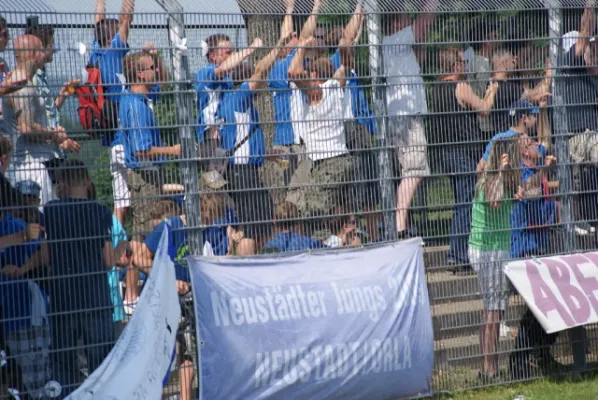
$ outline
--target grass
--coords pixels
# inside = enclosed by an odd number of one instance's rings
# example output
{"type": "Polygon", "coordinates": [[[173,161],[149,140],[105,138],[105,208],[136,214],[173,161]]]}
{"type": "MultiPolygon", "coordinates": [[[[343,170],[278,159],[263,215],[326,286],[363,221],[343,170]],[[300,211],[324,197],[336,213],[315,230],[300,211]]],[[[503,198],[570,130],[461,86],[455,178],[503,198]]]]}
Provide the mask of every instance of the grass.
{"type": "Polygon", "coordinates": [[[475,390],[464,392],[459,392],[449,395],[442,395],[434,397],[435,400],[513,400],[520,396],[526,400],[598,400],[598,376],[594,374],[585,379],[577,381],[567,380],[538,380],[528,383],[475,390]]]}

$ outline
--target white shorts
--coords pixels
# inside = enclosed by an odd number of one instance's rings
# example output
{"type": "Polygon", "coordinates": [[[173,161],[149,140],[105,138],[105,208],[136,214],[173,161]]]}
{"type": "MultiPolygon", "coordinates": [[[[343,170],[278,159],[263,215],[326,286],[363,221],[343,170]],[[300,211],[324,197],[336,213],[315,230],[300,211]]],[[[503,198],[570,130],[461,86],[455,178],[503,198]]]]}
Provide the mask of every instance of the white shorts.
{"type": "Polygon", "coordinates": [[[41,187],[40,198],[40,209],[51,200],[57,199],[56,191],[46,167],[42,162],[31,157],[27,156],[24,161],[15,166],[14,175],[12,176],[13,186],[18,182],[26,180],[30,180],[35,182],[41,187]]]}
{"type": "Polygon", "coordinates": [[[469,260],[472,267],[477,274],[481,292],[484,302],[484,307],[486,311],[503,311],[506,309],[508,294],[508,287],[506,277],[503,270],[504,264],[510,260],[510,253],[507,251],[483,251],[469,247],[469,260]]]}
{"type": "Polygon", "coordinates": [[[112,176],[114,207],[118,209],[121,208],[126,208],[130,206],[130,192],[128,186],[128,177],[127,168],[125,162],[125,157],[124,146],[119,144],[111,147],[110,150],[110,168],[112,176]]]}
{"type": "Polygon", "coordinates": [[[427,157],[427,143],[424,128],[423,121],[420,117],[406,116],[399,116],[397,117],[389,118],[389,126],[391,142],[395,150],[396,156],[401,166],[403,177],[425,177],[430,175],[430,169],[427,157]]]}

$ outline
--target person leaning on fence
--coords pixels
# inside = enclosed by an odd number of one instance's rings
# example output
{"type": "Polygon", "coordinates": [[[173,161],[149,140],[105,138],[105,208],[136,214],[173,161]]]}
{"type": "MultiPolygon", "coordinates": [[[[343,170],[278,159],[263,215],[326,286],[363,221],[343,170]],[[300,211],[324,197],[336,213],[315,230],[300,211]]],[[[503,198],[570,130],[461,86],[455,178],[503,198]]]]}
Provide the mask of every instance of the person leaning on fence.
{"type": "Polygon", "coordinates": [[[105,0],[96,0],[94,35],[95,39],[92,45],[92,49],[88,65],[95,66],[99,69],[106,102],[102,111],[102,116],[108,130],[102,134],[102,144],[106,146],[110,145],[114,137],[118,123],[120,96],[122,92],[122,82],[118,75],[123,75],[123,59],[129,51],[128,38],[134,14],[135,0],[122,0],[121,13],[118,19],[106,18],[106,11],[105,0]]]}
{"type": "Polygon", "coordinates": [[[80,338],[83,342],[87,359],[89,376],[99,366],[110,351],[115,340],[116,328],[112,320],[113,307],[106,273],[118,264],[129,247],[127,241],[121,241],[114,250],[111,239],[112,227],[112,212],[97,202],[88,198],[90,192],[91,182],[85,165],[80,160],[69,160],[62,164],[57,176],[59,188],[62,198],[48,203],[44,208],[48,246],[53,278],[49,285],[51,301],[50,325],[53,351],[51,355],[54,378],[62,387],[62,394],[67,396],[84,380],[77,365],[77,346],[80,338]]]}
{"type": "Polygon", "coordinates": [[[304,65],[304,58],[308,49],[316,44],[316,40],[311,37],[300,41],[298,50],[289,68],[289,76],[292,81],[292,89],[302,91],[293,96],[292,105],[295,130],[304,141],[308,157],[307,168],[298,168],[292,180],[288,199],[305,215],[329,215],[332,209],[341,208],[344,213],[354,211],[355,194],[354,189],[356,162],[347,149],[344,127],[344,90],[346,82],[345,64],[347,60],[346,45],[341,46],[343,65],[336,71],[328,57],[321,57],[310,62],[307,71],[304,65]]]}
{"type": "Polygon", "coordinates": [[[262,46],[262,40],[257,38],[253,41],[250,47],[237,52],[233,52],[233,47],[229,37],[224,34],[215,34],[208,37],[205,42],[201,42],[202,54],[207,58],[208,64],[197,72],[195,80],[196,102],[198,113],[197,139],[199,144],[204,143],[205,147],[203,157],[211,157],[212,141],[217,144],[218,134],[218,123],[216,115],[224,91],[232,89],[233,85],[230,79],[230,72],[238,66],[258,48],[262,46]]]}
{"type": "MultiPolygon", "coordinates": [[[[480,17],[473,25],[470,31],[470,47],[465,50],[463,54],[467,64],[467,79],[475,94],[480,98],[484,97],[492,75],[491,59],[494,51],[498,45],[496,38],[496,25],[492,18],[488,17],[480,17]]],[[[477,115],[480,130],[488,137],[494,134],[494,130],[489,115],[477,115]]]]}
{"type": "Polygon", "coordinates": [[[116,138],[124,147],[126,165],[129,170],[128,177],[128,186],[131,193],[131,208],[133,223],[133,235],[132,240],[133,252],[143,241],[144,237],[152,231],[151,216],[152,208],[158,203],[154,200],[161,192],[162,184],[165,184],[161,165],[169,157],[179,157],[181,150],[180,144],[165,146],[162,142],[154,114],[152,102],[148,96],[152,87],[156,83],[157,70],[164,65],[159,56],[153,56],[147,52],[130,53],[123,59],[123,69],[128,86],[119,103],[119,130],[116,138]]]}
{"type": "Polygon", "coordinates": [[[222,149],[232,154],[227,161],[226,175],[228,182],[227,189],[235,205],[247,247],[241,245],[237,249],[237,255],[256,254],[258,249],[270,235],[272,211],[272,201],[261,180],[259,169],[263,166],[265,151],[265,142],[263,133],[259,123],[259,117],[252,101],[257,92],[266,86],[266,78],[279,53],[293,36],[291,32],[286,37],[281,37],[275,47],[255,65],[255,69],[245,63],[238,66],[231,75],[232,89],[224,93],[217,114],[222,123],[219,133],[219,139],[222,149]]]}
{"type": "MultiPolygon", "coordinates": [[[[367,229],[372,242],[378,241],[378,222],[380,214],[375,212],[380,200],[379,192],[377,151],[372,150],[372,137],[376,131],[376,124],[373,114],[370,109],[363,85],[360,81],[356,71],[355,46],[360,41],[364,20],[364,15],[362,6],[359,1],[352,17],[343,31],[342,44],[346,43],[347,61],[346,69],[348,77],[344,95],[345,121],[345,133],[347,147],[357,160],[358,166],[355,178],[359,188],[356,192],[358,196],[358,211],[363,212],[367,223],[367,229]]],[[[342,63],[341,52],[338,47],[330,59],[334,69],[340,68],[342,63]]]]}
{"type": "Polygon", "coordinates": [[[382,50],[384,58],[384,70],[387,75],[387,87],[386,96],[389,118],[390,137],[402,170],[402,179],[397,189],[397,204],[396,217],[398,237],[403,238],[410,236],[408,229],[408,209],[423,178],[431,174],[427,156],[427,146],[422,117],[428,112],[425,91],[420,64],[425,60],[426,49],[424,45],[435,17],[438,0],[427,0],[422,11],[413,22],[408,12],[393,13],[384,15],[383,27],[386,31],[382,43],[382,50]]]}
{"type": "Polygon", "coordinates": [[[471,204],[476,183],[475,172],[477,163],[483,151],[484,136],[478,124],[478,116],[488,116],[493,105],[498,86],[495,82],[489,85],[483,98],[478,97],[466,76],[464,55],[459,48],[447,48],[440,51],[439,60],[440,70],[443,75],[429,88],[429,94],[431,109],[435,115],[429,118],[436,134],[430,135],[429,143],[444,145],[441,151],[445,173],[449,175],[457,206],[453,214],[449,252],[447,256],[447,263],[455,268],[455,272],[469,270],[469,260],[467,252],[467,244],[471,220],[471,204]]]}
{"type": "MultiPolygon", "coordinates": [[[[595,0],[588,0],[581,21],[581,27],[575,43],[564,56],[562,73],[563,95],[567,113],[569,144],[568,148],[573,168],[574,176],[578,177],[575,182],[581,181],[583,171],[598,166],[598,90],[595,85],[598,77],[598,37],[593,37],[596,24],[595,0]]],[[[576,187],[576,191],[591,191],[588,197],[582,195],[574,197],[576,220],[582,220],[593,219],[597,217],[591,213],[595,202],[595,192],[596,188],[594,183],[591,188],[576,187]],[[589,207],[579,207],[579,203],[586,203],[589,207]]],[[[595,232],[595,228],[590,226],[584,220],[576,223],[575,229],[576,233],[585,235],[595,232]]]]}
{"type": "MultiPolygon", "coordinates": [[[[189,311],[188,307],[183,307],[189,299],[182,297],[190,293],[190,277],[188,268],[185,264],[185,259],[189,253],[189,248],[187,230],[187,217],[181,213],[178,207],[166,207],[162,214],[156,221],[154,230],[146,237],[139,253],[142,257],[136,260],[136,266],[146,274],[150,274],[154,257],[158,249],[163,232],[167,229],[169,236],[168,254],[174,265],[178,292],[181,297],[182,317],[177,334],[175,354],[179,377],[180,393],[180,399],[192,400],[192,387],[194,376],[193,360],[196,347],[194,331],[194,314],[184,312],[189,311]]],[[[214,194],[200,196],[202,221],[207,225],[211,223],[209,215],[212,215],[207,208],[219,207],[218,201],[222,199],[214,194]]],[[[205,257],[214,255],[210,242],[205,240],[202,253],[205,257]]],[[[168,371],[162,385],[167,386],[170,376],[168,371]]],[[[164,199],[163,203],[173,202],[164,199]]]]}
{"type": "Polygon", "coordinates": [[[13,72],[17,79],[26,78],[28,82],[27,86],[3,98],[3,115],[5,124],[14,128],[9,130],[8,134],[15,146],[14,163],[11,180],[15,182],[21,180],[30,179],[38,183],[42,187],[41,200],[42,206],[56,197],[55,190],[51,176],[49,166],[54,163],[60,150],[77,150],[62,127],[53,128],[49,127],[43,98],[39,94],[31,81],[38,69],[42,68],[47,57],[47,51],[38,37],[31,35],[23,35],[16,38],[14,42],[15,56],[17,67],[13,72]]]}
{"type": "MultiPolygon", "coordinates": [[[[39,267],[48,264],[47,255],[47,249],[38,236],[37,240],[5,248],[0,254],[0,302],[5,320],[2,327],[6,337],[6,344],[11,353],[15,358],[21,370],[23,384],[33,399],[45,394],[44,387],[51,378],[49,354],[50,346],[50,333],[48,321],[48,300],[47,295],[34,280],[30,278],[29,273],[39,267]]],[[[24,230],[28,223],[6,212],[1,212],[0,229],[0,236],[11,235],[24,230]]]]}

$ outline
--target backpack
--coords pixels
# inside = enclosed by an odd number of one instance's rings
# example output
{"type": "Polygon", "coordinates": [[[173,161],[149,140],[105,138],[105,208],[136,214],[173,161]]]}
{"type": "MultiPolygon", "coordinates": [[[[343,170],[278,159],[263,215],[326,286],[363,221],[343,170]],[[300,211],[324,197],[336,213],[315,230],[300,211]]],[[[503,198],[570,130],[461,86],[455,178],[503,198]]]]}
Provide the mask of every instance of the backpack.
{"type": "Polygon", "coordinates": [[[108,125],[103,116],[103,110],[105,103],[104,90],[102,83],[100,71],[98,67],[94,65],[88,65],[86,68],[86,79],[84,83],[77,87],[76,91],[79,103],[78,112],[80,122],[83,128],[90,136],[95,137],[103,130],[108,129],[108,125]]]}

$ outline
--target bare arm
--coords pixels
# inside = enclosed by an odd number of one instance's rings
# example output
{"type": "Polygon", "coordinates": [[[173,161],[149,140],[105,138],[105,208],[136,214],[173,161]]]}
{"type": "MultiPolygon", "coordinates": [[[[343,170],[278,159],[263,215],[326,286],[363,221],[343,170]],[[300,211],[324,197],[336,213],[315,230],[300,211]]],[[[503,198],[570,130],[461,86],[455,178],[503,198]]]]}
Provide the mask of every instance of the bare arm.
{"type": "Polygon", "coordinates": [[[171,156],[177,157],[180,156],[181,148],[180,144],[177,144],[173,146],[168,146],[158,147],[154,146],[150,149],[145,151],[136,152],[135,157],[146,159],[151,159],[164,156],[168,157],[171,156]]]}
{"type": "Polygon", "coordinates": [[[113,241],[109,240],[105,242],[103,250],[103,256],[104,266],[109,269],[116,265],[122,256],[129,247],[129,243],[125,241],[120,241],[115,249],[113,247],[112,242],[113,241]]]}
{"type": "Polygon", "coordinates": [[[286,5],[285,16],[281,28],[281,37],[286,37],[290,35],[294,30],[293,17],[293,13],[295,4],[295,0],[287,0],[286,5]]]}
{"type": "Polygon", "coordinates": [[[143,242],[138,251],[135,252],[133,256],[133,264],[139,269],[146,274],[149,274],[152,266],[154,254],[143,242]]]}
{"type": "Polygon", "coordinates": [[[582,16],[581,22],[581,26],[578,38],[575,45],[575,53],[578,57],[583,55],[587,46],[588,46],[590,37],[593,33],[595,26],[596,22],[595,17],[595,0],[587,0],[586,7],[582,16]]]}
{"type": "Polygon", "coordinates": [[[257,48],[262,47],[263,44],[260,38],[256,38],[253,42],[250,47],[237,52],[230,55],[223,63],[216,67],[215,71],[215,75],[218,79],[222,78],[227,75],[230,71],[239,65],[254,52],[257,48]]]}
{"type": "Polygon", "coordinates": [[[269,72],[273,66],[279,54],[284,48],[285,45],[292,33],[291,32],[286,36],[281,37],[275,46],[266,56],[261,59],[255,67],[255,70],[249,81],[249,88],[253,91],[265,87],[267,83],[266,78],[269,72]]]}
{"type": "Polygon", "coordinates": [[[551,135],[551,129],[550,120],[549,116],[548,109],[542,107],[538,120],[538,142],[544,146],[547,150],[550,149],[552,140],[551,135]]]}
{"type": "Polygon", "coordinates": [[[309,39],[300,40],[297,51],[291,62],[288,72],[289,76],[289,79],[293,81],[297,86],[303,90],[311,90],[311,84],[307,80],[309,77],[308,72],[304,70],[303,64],[305,56],[306,50],[306,46],[310,44],[314,43],[314,37],[307,38],[309,39]]]}
{"type": "Polygon", "coordinates": [[[105,0],[97,0],[96,2],[95,15],[95,22],[96,24],[104,19],[106,11],[105,0]]]}
{"type": "Polygon", "coordinates": [[[488,116],[493,106],[498,85],[494,82],[489,86],[484,98],[480,99],[475,93],[469,84],[465,82],[462,82],[457,85],[455,92],[456,98],[462,103],[469,106],[474,110],[479,112],[483,116],[488,116]]]}
{"type": "Polygon", "coordinates": [[[123,43],[127,42],[131,25],[133,20],[133,15],[135,4],[135,0],[123,0],[119,22],[119,34],[121,39],[123,43]]]}
{"type": "Polygon", "coordinates": [[[21,231],[23,232],[18,232],[13,234],[2,236],[0,238],[0,249],[4,249],[12,246],[19,245],[25,243],[26,240],[25,235],[25,231],[21,231]]]}
{"type": "Polygon", "coordinates": [[[321,0],[314,0],[314,5],[311,13],[307,20],[304,24],[299,37],[300,40],[306,40],[309,38],[314,36],[317,25],[317,18],[321,5],[321,0]]]}
{"type": "Polygon", "coordinates": [[[351,43],[355,43],[359,36],[364,19],[363,8],[360,0],[358,0],[355,10],[353,15],[346,26],[343,32],[343,38],[346,42],[351,43]]]}
{"type": "Polygon", "coordinates": [[[413,31],[416,42],[420,43],[424,43],[427,41],[429,30],[434,21],[436,16],[436,12],[438,5],[438,0],[427,0],[422,13],[418,16],[413,24],[413,31]]]}

